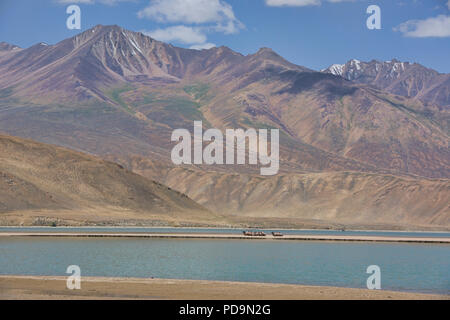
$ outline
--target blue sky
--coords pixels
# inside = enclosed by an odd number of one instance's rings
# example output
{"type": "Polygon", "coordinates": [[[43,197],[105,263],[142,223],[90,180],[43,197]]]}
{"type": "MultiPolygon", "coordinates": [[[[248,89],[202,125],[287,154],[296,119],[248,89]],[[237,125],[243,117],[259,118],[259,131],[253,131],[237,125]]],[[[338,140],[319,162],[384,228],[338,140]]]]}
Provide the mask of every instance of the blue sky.
{"type": "Polygon", "coordinates": [[[365,61],[375,59],[384,61],[394,58],[404,61],[417,62],[441,72],[450,72],[450,0],[444,0],[32,0],[0,0],[0,40],[26,47],[41,42],[53,44],[99,24],[116,24],[131,30],[145,32],[155,38],[183,47],[199,48],[224,45],[244,54],[254,53],[261,47],[269,47],[290,61],[314,69],[319,70],[335,63],[343,63],[353,58],[365,61]],[[72,3],[81,7],[81,30],[67,30],[66,25],[66,9],[72,3]],[[367,7],[374,4],[381,8],[381,30],[368,30],[365,22],[369,16],[366,12],[367,7]]]}

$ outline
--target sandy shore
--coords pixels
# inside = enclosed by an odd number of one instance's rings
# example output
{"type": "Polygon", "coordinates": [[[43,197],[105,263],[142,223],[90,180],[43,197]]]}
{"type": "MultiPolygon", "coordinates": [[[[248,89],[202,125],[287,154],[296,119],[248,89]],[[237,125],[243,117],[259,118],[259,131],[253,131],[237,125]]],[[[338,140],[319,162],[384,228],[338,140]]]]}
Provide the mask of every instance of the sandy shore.
{"type": "Polygon", "coordinates": [[[369,236],[359,236],[321,235],[285,235],[281,237],[276,237],[269,235],[263,237],[245,236],[241,234],[193,234],[169,233],[165,234],[153,233],[116,233],[112,232],[108,233],[99,233],[87,232],[83,233],[77,232],[16,232],[1,232],[0,237],[92,237],[115,238],[162,238],[185,239],[213,239],[258,240],[272,240],[277,241],[286,240],[309,241],[351,241],[376,242],[432,243],[450,244],[450,238],[407,237],[369,236]]]}
{"type": "Polygon", "coordinates": [[[190,280],[147,279],[129,278],[116,278],[82,277],[80,290],[66,290],[66,277],[32,276],[0,276],[0,299],[141,299],[160,300],[164,299],[181,300],[243,300],[247,299],[264,300],[306,300],[315,299],[338,300],[348,299],[377,300],[429,299],[450,300],[450,295],[438,295],[415,293],[360,289],[279,284],[190,280]]]}

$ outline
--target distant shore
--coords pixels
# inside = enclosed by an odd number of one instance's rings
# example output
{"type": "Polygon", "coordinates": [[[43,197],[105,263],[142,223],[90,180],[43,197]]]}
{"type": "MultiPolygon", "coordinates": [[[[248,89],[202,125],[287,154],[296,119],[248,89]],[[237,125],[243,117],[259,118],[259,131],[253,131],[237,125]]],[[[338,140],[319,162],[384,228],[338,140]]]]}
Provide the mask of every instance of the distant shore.
{"type": "Polygon", "coordinates": [[[320,228],[291,228],[273,227],[271,228],[266,226],[258,228],[259,227],[246,227],[238,226],[234,227],[212,226],[204,227],[206,226],[183,226],[179,227],[173,226],[134,226],[126,225],[122,226],[118,225],[113,225],[109,226],[101,225],[68,226],[64,225],[60,226],[43,226],[29,225],[31,226],[23,225],[6,225],[4,226],[0,225],[0,228],[8,228],[12,229],[16,228],[33,229],[46,229],[50,228],[61,229],[164,229],[193,230],[198,229],[213,230],[217,229],[226,230],[234,230],[238,232],[245,230],[255,230],[270,231],[274,230],[287,231],[292,231],[335,232],[339,231],[358,232],[384,232],[407,233],[450,233],[450,229],[434,229],[430,230],[402,229],[366,229],[350,228],[346,229],[320,228]]]}
{"type": "Polygon", "coordinates": [[[35,299],[39,300],[56,299],[98,299],[102,300],[111,299],[190,300],[307,300],[315,299],[336,300],[352,299],[361,300],[385,300],[389,299],[396,300],[410,299],[429,300],[450,300],[450,295],[430,294],[391,291],[333,287],[325,287],[283,284],[194,280],[149,279],[139,278],[119,278],[81,277],[81,290],[67,290],[66,285],[67,277],[57,276],[24,276],[0,275],[0,299],[35,299]]]}
{"type": "Polygon", "coordinates": [[[222,234],[166,233],[118,233],[112,232],[108,233],[84,232],[68,232],[64,233],[60,232],[0,232],[0,237],[51,237],[94,238],[142,238],[165,239],[205,239],[252,240],[293,241],[321,241],[374,242],[418,243],[443,244],[450,244],[450,238],[434,237],[411,237],[389,236],[344,235],[284,235],[280,237],[269,234],[264,237],[258,236],[247,236],[238,233],[234,234],[222,234]]]}
{"type": "Polygon", "coordinates": [[[355,231],[371,231],[440,232],[450,232],[450,224],[404,224],[375,222],[371,223],[364,223],[348,221],[320,220],[296,218],[259,217],[235,216],[224,216],[220,219],[201,219],[195,216],[161,215],[154,215],[150,216],[132,211],[99,210],[95,209],[89,211],[33,210],[2,213],[0,217],[0,227],[69,227],[118,228],[153,228],[181,228],[190,229],[194,228],[221,229],[251,229],[306,230],[355,231]]]}

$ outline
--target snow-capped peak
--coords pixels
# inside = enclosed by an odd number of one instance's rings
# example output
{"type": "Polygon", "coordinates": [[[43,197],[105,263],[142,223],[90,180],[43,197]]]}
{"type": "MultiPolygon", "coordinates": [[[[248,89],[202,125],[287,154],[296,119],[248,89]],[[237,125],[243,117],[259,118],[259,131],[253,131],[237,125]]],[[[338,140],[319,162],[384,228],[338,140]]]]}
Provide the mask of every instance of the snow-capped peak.
{"type": "Polygon", "coordinates": [[[368,79],[375,79],[379,76],[385,79],[397,79],[403,75],[411,65],[409,62],[401,62],[395,59],[382,62],[375,60],[369,62],[365,62],[355,59],[351,59],[345,65],[335,64],[321,71],[323,72],[341,76],[349,80],[356,80],[362,78],[366,79],[365,81],[369,81],[368,79]]]}
{"type": "Polygon", "coordinates": [[[334,64],[329,67],[329,68],[321,70],[322,72],[329,71],[331,74],[336,75],[342,76],[343,74],[344,69],[345,65],[343,64],[334,64]]]}

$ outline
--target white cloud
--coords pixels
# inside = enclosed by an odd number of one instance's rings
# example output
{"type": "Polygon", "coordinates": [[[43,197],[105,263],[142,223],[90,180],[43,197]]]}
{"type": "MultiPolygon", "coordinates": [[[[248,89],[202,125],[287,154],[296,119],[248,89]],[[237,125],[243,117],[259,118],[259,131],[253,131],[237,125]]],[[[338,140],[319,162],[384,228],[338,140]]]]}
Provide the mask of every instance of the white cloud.
{"type": "Polygon", "coordinates": [[[358,0],[326,0],[329,2],[333,3],[348,2],[354,2],[358,0]]]}
{"type": "Polygon", "coordinates": [[[147,18],[158,22],[167,23],[202,24],[213,24],[217,30],[228,34],[237,33],[239,29],[243,28],[243,24],[236,18],[231,5],[221,0],[151,0],[148,6],[138,12],[138,17],[143,18],[147,18]]]}
{"type": "Polygon", "coordinates": [[[315,5],[319,5],[321,4],[321,0],[266,0],[266,4],[269,6],[304,6],[315,5]]]}
{"type": "Polygon", "coordinates": [[[207,42],[207,34],[217,32],[227,34],[235,34],[245,27],[235,16],[232,6],[223,0],[150,0],[148,6],[141,10],[137,14],[139,18],[146,18],[160,23],[177,24],[177,25],[144,32],[151,37],[161,41],[170,42],[176,42],[191,45],[191,49],[208,49],[215,46],[215,44],[207,42]]]}
{"type": "Polygon", "coordinates": [[[447,6],[450,11],[450,0],[447,2],[447,6]]]}
{"type": "Polygon", "coordinates": [[[78,3],[87,4],[91,4],[95,2],[92,0],[73,0],[75,1],[67,0],[56,0],[54,1],[62,4],[70,4],[68,3],[74,4],[78,3]]]}
{"type": "Polygon", "coordinates": [[[437,16],[429,18],[424,20],[410,20],[405,22],[393,29],[396,31],[403,33],[404,36],[409,37],[417,37],[421,38],[426,37],[450,37],[450,16],[442,15],[437,16]]]}
{"type": "Polygon", "coordinates": [[[120,2],[127,2],[136,1],[134,0],[54,0],[57,2],[63,4],[90,4],[99,3],[107,5],[114,5],[120,2]]]}
{"type": "Polygon", "coordinates": [[[199,50],[206,49],[210,49],[214,47],[216,47],[216,45],[212,43],[206,43],[198,45],[193,45],[189,48],[192,49],[199,50]]]}
{"type": "Polygon", "coordinates": [[[145,34],[157,40],[165,42],[179,42],[185,44],[201,44],[206,42],[207,38],[205,34],[198,28],[190,27],[182,25],[173,26],[163,29],[158,29],[150,31],[141,31],[145,34]]]}
{"type": "MultiPolygon", "coordinates": [[[[292,7],[294,6],[298,7],[305,6],[316,6],[321,5],[322,1],[320,0],[265,0],[265,1],[268,6],[279,7],[284,6],[288,6],[292,7]]],[[[358,0],[325,0],[328,2],[332,3],[349,2],[353,2],[358,0]]]]}

